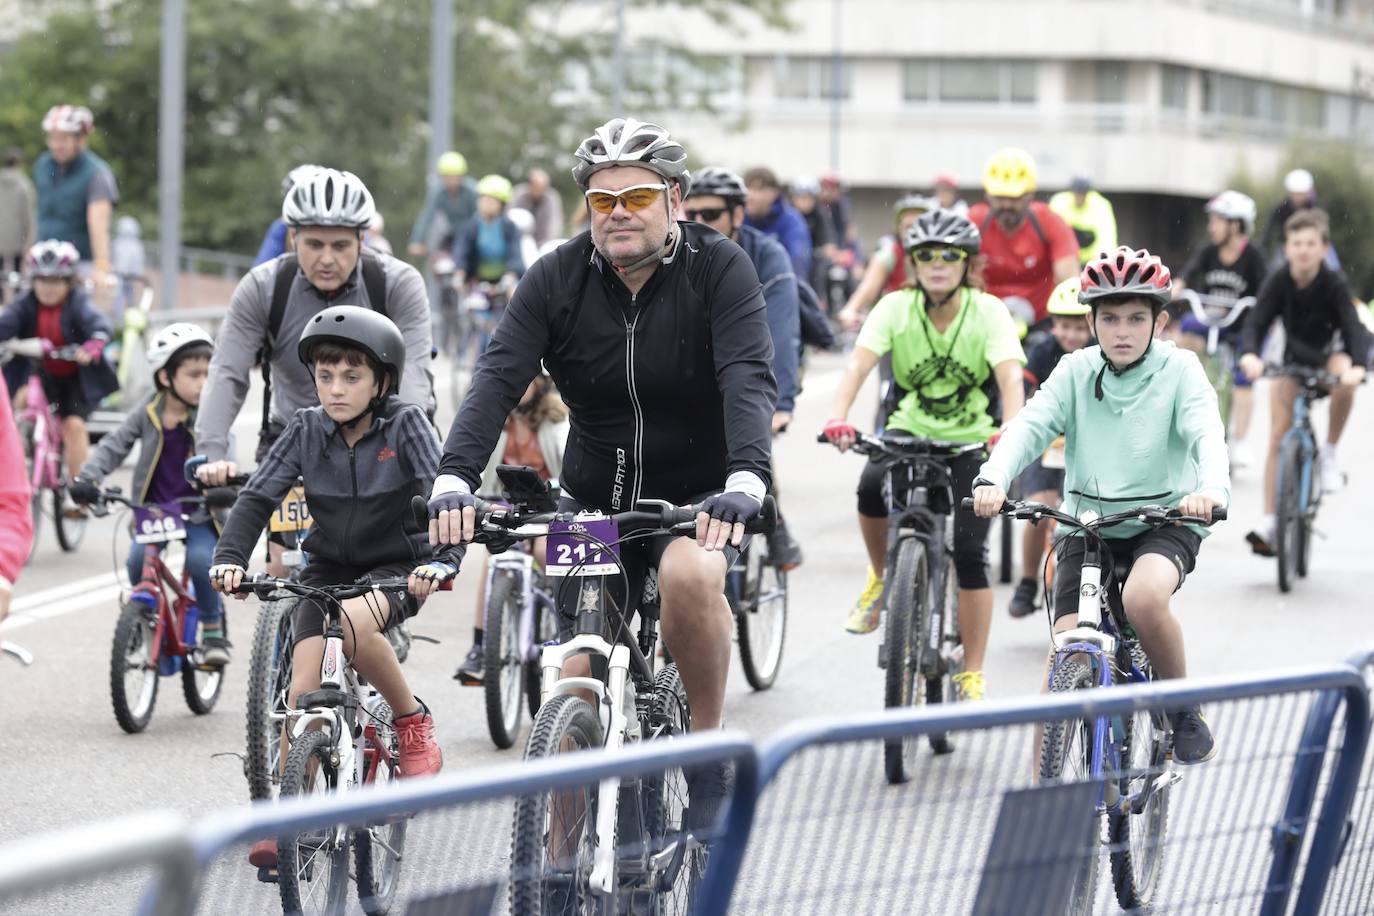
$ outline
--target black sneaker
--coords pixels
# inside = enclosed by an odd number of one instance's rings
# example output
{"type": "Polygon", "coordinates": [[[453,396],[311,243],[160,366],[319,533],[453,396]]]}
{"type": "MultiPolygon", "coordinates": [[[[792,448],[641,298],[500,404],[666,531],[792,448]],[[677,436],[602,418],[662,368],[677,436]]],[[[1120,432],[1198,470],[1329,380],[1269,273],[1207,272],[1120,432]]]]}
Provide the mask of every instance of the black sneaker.
{"type": "Polygon", "coordinates": [[[1206,762],[1215,756],[1216,748],[1210,729],[1202,715],[1200,708],[1196,707],[1169,715],[1173,730],[1173,755],[1175,762],[1185,766],[1206,762]]]}
{"type": "Polygon", "coordinates": [[[685,771],[689,804],[688,815],[688,826],[692,834],[700,841],[705,842],[723,830],[722,819],[734,790],[734,766],[728,762],[716,762],[698,765],[685,771]]]}
{"type": "Polygon", "coordinates": [[[1034,613],[1037,608],[1036,600],[1038,593],[1038,583],[1033,579],[1023,578],[1017,585],[1008,608],[1009,614],[1014,618],[1023,618],[1034,613]]]}
{"type": "Polygon", "coordinates": [[[231,643],[222,636],[207,636],[202,639],[203,654],[202,661],[205,666],[212,668],[222,668],[229,664],[231,643]]]}
{"type": "Polygon", "coordinates": [[[768,554],[772,565],[785,571],[789,571],[798,568],[803,562],[801,549],[799,545],[790,534],[783,519],[779,517],[773,532],[767,536],[768,554]]]}
{"type": "Polygon", "coordinates": [[[474,644],[470,649],[465,659],[460,665],[454,675],[454,679],[461,681],[466,686],[474,686],[483,684],[484,670],[484,650],[482,644],[474,644]]]}

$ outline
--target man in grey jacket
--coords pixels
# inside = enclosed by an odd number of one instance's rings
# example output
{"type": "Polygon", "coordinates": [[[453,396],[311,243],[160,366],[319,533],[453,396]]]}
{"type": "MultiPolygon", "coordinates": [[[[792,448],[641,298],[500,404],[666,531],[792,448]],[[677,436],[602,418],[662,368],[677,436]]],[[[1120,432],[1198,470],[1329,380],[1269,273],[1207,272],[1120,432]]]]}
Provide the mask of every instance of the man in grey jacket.
{"type": "MultiPolygon", "coordinates": [[[[375,212],[373,200],[364,183],[351,173],[322,168],[292,187],[283,204],[283,219],[294,231],[294,250],[252,269],[238,284],[219,334],[195,429],[198,448],[210,459],[197,473],[209,485],[220,485],[239,470],[228,450],[229,431],[249,391],[251,370],[265,350],[272,380],[266,426],[261,430],[257,454],[259,461],[298,409],[319,405],[314,383],[306,366],[297,357],[295,344],[308,320],[328,306],[350,304],[382,311],[398,326],[405,342],[407,362],[416,367],[427,367],[432,353],[430,310],[423,280],[413,267],[391,256],[362,251],[362,237],[375,212]],[[296,266],[278,328],[272,330],[272,302],[280,268],[289,268],[293,258],[296,266]],[[365,274],[379,269],[384,281],[384,303],[375,301],[365,274]],[[363,259],[375,259],[369,269],[363,259]]],[[[433,411],[431,375],[424,370],[405,373],[399,394],[402,401],[433,411]]]]}
{"type": "MultiPolygon", "coordinates": [[[[24,171],[24,155],[17,147],[6,151],[0,173],[0,286],[9,272],[21,272],[25,254],[36,240],[36,192],[33,184],[24,171]]],[[[0,289],[0,304],[4,298],[3,289],[0,289]]]]}

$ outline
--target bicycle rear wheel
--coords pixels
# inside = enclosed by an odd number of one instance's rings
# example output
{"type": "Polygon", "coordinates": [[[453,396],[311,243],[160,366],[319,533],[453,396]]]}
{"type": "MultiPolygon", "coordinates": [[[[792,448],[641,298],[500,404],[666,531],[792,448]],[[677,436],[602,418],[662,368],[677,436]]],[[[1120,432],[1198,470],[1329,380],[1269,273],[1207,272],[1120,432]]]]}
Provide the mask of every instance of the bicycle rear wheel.
{"type": "Polygon", "coordinates": [[[123,604],[115,629],[111,653],[110,684],[113,710],[120,727],[128,733],[142,732],[150,721],[156,700],[160,677],[157,666],[156,610],[135,599],[123,604]]]}
{"type": "MultiPolygon", "coordinates": [[[[900,541],[887,590],[888,599],[883,649],[885,657],[885,707],[890,709],[914,706],[920,702],[921,692],[916,689],[916,679],[922,670],[928,622],[928,572],[926,547],[918,538],[906,537],[900,541]]],[[[885,774],[890,784],[904,783],[909,779],[917,742],[915,736],[886,742],[884,749],[885,774]]]]}
{"type": "MultiPolygon", "coordinates": [[[[362,908],[368,916],[381,916],[389,912],[395,900],[408,825],[407,817],[394,817],[372,824],[353,834],[357,888],[362,908]]],[[[375,727],[376,740],[383,753],[379,762],[377,746],[367,749],[367,771],[371,776],[369,783],[379,785],[393,783],[398,777],[399,761],[397,739],[393,724],[393,711],[385,702],[379,702],[373,710],[374,719],[368,723],[375,727]]]]}
{"type": "Polygon", "coordinates": [[[183,695],[189,709],[197,715],[205,715],[211,712],[216,704],[223,685],[223,670],[216,668],[202,668],[195,664],[191,655],[182,658],[181,672],[183,695]]]}
{"type": "Polygon", "coordinates": [[[1280,445],[1278,470],[1276,482],[1276,534],[1274,548],[1277,564],[1279,590],[1288,593],[1297,578],[1297,561],[1303,521],[1302,515],[1301,480],[1304,460],[1302,444],[1296,436],[1285,436],[1280,445]]]}
{"type": "Polygon", "coordinates": [[[295,605],[295,599],[265,601],[260,608],[252,645],[248,678],[248,696],[246,712],[246,741],[247,753],[244,765],[252,800],[273,798],[279,789],[283,763],[283,728],[291,679],[291,658],[293,639],[292,613],[295,605]]]}
{"type": "Polygon", "coordinates": [[[487,721],[492,741],[500,750],[511,747],[518,736],[521,715],[524,666],[519,639],[521,607],[516,578],[509,574],[498,574],[493,578],[485,609],[484,632],[484,668],[483,681],[487,721]]]}
{"type": "Polygon", "coordinates": [[[785,640],[788,606],[787,573],[773,564],[769,555],[765,538],[753,538],[744,556],[743,594],[736,608],[740,658],[747,682],[756,690],[765,690],[772,686],[778,674],[785,640]]]}
{"type": "MultiPolygon", "coordinates": [[[[594,897],[588,887],[597,840],[596,833],[597,784],[526,795],[516,801],[512,834],[510,898],[511,912],[531,916],[561,916],[566,913],[613,913],[615,901],[610,897],[594,897]]],[[[540,709],[527,743],[526,760],[601,748],[604,740],[597,714],[585,700],[567,693],[553,697],[540,709]]]]}
{"type": "MultiPolygon", "coordinates": [[[[1040,777],[1043,782],[1085,782],[1091,780],[1093,744],[1092,735],[1092,720],[1075,720],[1044,723],[1040,751],[1040,777]]],[[[1100,821],[1094,819],[1094,827],[1090,836],[1083,837],[1084,855],[1075,872],[1066,913],[1087,915],[1093,911],[1099,867],[1100,821]]],[[[1057,694],[1093,688],[1092,671],[1085,665],[1071,661],[1062,663],[1054,669],[1050,691],[1057,694]]]]}
{"type": "Polygon", "coordinates": [[[55,534],[60,547],[65,552],[71,553],[77,550],[84,538],[88,524],[88,517],[84,514],[78,518],[68,518],[63,511],[65,488],[58,488],[49,491],[52,497],[55,534]]]}
{"type": "MultiPolygon", "coordinates": [[[[314,916],[343,916],[347,901],[349,833],[345,830],[329,827],[322,830],[281,836],[278,841],[278,882],[283,908],[286,913],[314,916]]],[[[292,743],[282,784],[281,797],[323,797],[336,792],[340,774],[331,762],[333,754],[333,737],[327,730],[307,731],[292,743]]]]}

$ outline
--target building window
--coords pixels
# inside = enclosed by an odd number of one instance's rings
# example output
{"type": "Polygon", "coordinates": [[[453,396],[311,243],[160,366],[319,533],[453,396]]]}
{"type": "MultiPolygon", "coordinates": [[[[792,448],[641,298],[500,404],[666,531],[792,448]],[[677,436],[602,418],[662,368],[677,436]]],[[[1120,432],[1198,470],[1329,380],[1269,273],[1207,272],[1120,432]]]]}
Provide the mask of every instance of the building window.
{"type": "Polygon", "coordinates": [[[1188,110],[1189,93],[1191,82],[1191,71],[1182,67],[1166,64],[1163,68],[1161,86],[1161,104],[1164,109],[1179,112],[1188,110]]]}
{"type": "Polygon", "coordinates": [[[904,62],[903,77],[903,98],[910,102],[939,102],[957,104],[1032,104],[1037,98],[1038,65],[1035,61],[986,59],[912,59],[904,62]]]}
{"type": "Polygon", "coordinates": [[[1295,129],[1323,129],[1326,123],[1326,106],[1324,97],[1319,91],[1220,73],[1205,73],[1203,83],[1203,110],[1224,119],[1249,121],[1295,129]]]}
{"type": "Polygon", "coordinates": [[[1127,97],[1128,65],[1124,62],[1116,61],[1098,61],[1094,68],[1094,100],[1100,104],[1123,104],[1127,97]]]}
{"type": "MultiPolygon", "coordinates": [[[[790,99],[831,99],[836,97],[834,62],[832,57],[791,57],[779,57],[776,69],[776,93],[779,98],[790,99]]],[[[840,98],[849,99],[852,91],[852,63],[848,60],[841,59],[838,93],[840,98]]]]}

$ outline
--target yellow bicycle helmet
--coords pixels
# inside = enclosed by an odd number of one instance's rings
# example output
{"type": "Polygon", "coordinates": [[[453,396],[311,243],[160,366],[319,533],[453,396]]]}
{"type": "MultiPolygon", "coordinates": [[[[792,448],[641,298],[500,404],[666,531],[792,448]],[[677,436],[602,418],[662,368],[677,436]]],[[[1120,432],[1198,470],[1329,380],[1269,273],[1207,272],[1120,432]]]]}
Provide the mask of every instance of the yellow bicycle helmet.
{"type": "Polygon", "coordinates": [[[507,178],[496,174],[490,174],[483,177],[477,184],[477,195],[491,197],[504,203],[508,203],[512,195],[512,184],[507,178]]]}
{"type": "Polygon", "coordinates": [[[1009,147],[997,151],[990,156],[984,168],[983,183],[985,193],[990,196],[1016,198],[1035,191],[1037,186],[1036,166],[1034,160],[1029,153],[1022,149],[1009,147]]]}
{"type": "Polygon", "coordinates": [[[449,151],[440,155],[437,161],[436,168],[439,176],[466,176],[468,169],[468,165],[465,158],[461,153],[454,151],[449,151]]]}
{"type": "Polygon", "coordinates": [[[1091,306],[1079,302],[1080,284],[1080,278],[1076,275],[1059,283],[1052,292],[1047,303],[1047,312],[1052,315],[1086,317],[1091,311],[1091,306]]]}

